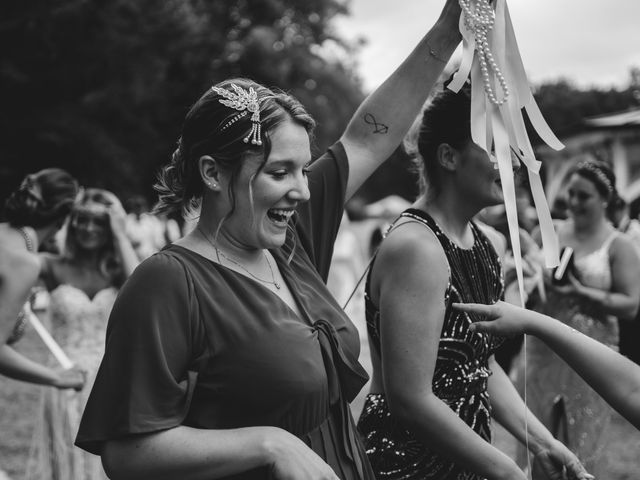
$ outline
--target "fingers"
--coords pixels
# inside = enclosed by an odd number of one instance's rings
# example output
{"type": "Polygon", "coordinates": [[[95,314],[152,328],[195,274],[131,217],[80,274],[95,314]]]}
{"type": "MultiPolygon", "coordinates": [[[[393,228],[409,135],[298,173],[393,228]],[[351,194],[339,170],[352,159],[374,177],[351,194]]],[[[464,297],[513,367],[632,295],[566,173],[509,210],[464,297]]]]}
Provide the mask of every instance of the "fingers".
{"type": "Polygon", "coordinates": [[[585,468],[579,460],[576,459],[567,463],[566,468],[568,473],[568,477],[573,479],[580,480],[592,480],[596,478],[594,476],[587,472],[585,468]]]}
{"type": "Polygon", "coordinates": [[[453,303],[452,306],[453,309],[456,310],[469,313],[476,313],[482,315],[490,315],[493,305],[489,305],[474,303],[453,303]]]}

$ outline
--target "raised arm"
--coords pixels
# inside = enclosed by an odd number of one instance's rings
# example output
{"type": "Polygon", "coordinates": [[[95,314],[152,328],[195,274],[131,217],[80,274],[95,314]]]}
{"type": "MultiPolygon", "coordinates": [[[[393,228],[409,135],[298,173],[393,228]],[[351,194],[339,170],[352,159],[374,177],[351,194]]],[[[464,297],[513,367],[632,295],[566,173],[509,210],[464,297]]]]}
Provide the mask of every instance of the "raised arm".
{"type": "Polygon", "coordinates": [[[527,333],[538,337],[566,362],[600,395],[615,409],[636,427],[640,430],[640,367],[610,348],[548,316],[502,302],[491,305],[469,304],[457,304],[453,307],[464,311],[475,312],[486,316],[487,321],[477,322],[473,326],[476,330],[505,335],[527,333]]]}
{"type": "Polygon", "coordinates": [[[445,311],[445,292],[449,276],[447,264],[438,240],[421,226],[405,225],[400,235],[390,234],[379,252],[373,272],[372,293],[379,292],[383,384],[392,415],[426,445],[487,479],[526,479],[525,475],[511,459],[480,437],[446,404],[433,393],[432,383],[445,311]],[[376,272],[384,272],[376,282],[376,272]]]}
{"type": "Polygon", "coordinates": [[[446,0],[442,13],[436,23],[404,61],[381,86],[368,96],[355,113],[341,139],[349,160],[349,176],[346,193],[346,199],[350,198],[365,180],[387,159],[399,145],[421,109],[431,90],[461,39],[458,27],[460,8],[457,0],[446,0]]]}
{"type": "Polygon", "coordinates": [[[139,260],[129,237],[126,232],[126,213],[119,199],[114,195],[108,192],[112,198],[112,205],[108,207],[108,212],[111,230],[113,235],[114,243],[114,247],[118,255],[121,262],[122,270],[123,275],[127,278],[132,274],[134,269],[138,266],[139,260]]]}

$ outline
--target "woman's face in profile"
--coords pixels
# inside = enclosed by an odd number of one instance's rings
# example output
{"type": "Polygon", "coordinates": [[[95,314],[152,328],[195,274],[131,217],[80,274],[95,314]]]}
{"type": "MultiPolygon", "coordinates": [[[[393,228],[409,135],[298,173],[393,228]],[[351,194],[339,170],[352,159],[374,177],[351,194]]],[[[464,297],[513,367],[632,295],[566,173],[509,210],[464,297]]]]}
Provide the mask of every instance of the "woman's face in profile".
{"type": "Polygon", "coordinates": [[[239,176],[236,186],[236,211],[224,223],[222,233],[234,239],[234,243],[252,248],[278,248],[285,242],[289,219],[300,203],[306,202],[309,198],[307,175],[307,167],[311,159],[309,136],[303,127],[291,121],[285,121],[271,133],[271,151],[265,164],[260,168],[260,162],[257,158],[247,160],[239,176]]]}
{"type": "Polygon", "coordinates": [[[79,247],[85,250],[93,250],[98,249],[106,245],[111,234],[109,216],[107,209],[103,204],[89,204],[78,208],[72,215],[71,222],[75,231],[76,241],[79,247]]]}
{"type": "Polygon", "coordinates": [[[567,186],[567,196],[569,213],[576,223],[589,223],[593,221],[600,215],[604,214],[606,200],[602,196],[592,181],[578,174],[573,174],[569,179],[567,186]]]}

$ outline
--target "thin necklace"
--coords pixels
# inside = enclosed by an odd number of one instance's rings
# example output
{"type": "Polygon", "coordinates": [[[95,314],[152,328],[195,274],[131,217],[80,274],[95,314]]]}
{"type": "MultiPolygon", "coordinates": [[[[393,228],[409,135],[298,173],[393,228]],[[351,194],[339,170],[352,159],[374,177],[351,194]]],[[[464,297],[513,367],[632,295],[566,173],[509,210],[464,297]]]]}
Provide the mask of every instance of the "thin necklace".
{"type": "Polygon", "coordinates": [[[204,232],[198,224],[197,228],[201,235],[212,245],[215,250],[218,260],[220,256],[224,258],[229,262],[235,265],[240,268],[249,275],[253,278],[263,283],[275,286],[275,287],[278,290],[282,289],[280,283],[276,281],[273,269],[266,253],[264,250],[262,251],[270,272],[272,280],[271,281],[263,279],[259,277],[254,274],[238,261],[223,253],[217,246],[204,232]]]}
{"type": "Polygon", "coordinates": [[[30,234],[25,226],[21,226],[16,229],[22,234],[22,235],[25,241],[26,246],[28,251],[31,252],[35,252],[35,247],[34,242],[30,234]]]}

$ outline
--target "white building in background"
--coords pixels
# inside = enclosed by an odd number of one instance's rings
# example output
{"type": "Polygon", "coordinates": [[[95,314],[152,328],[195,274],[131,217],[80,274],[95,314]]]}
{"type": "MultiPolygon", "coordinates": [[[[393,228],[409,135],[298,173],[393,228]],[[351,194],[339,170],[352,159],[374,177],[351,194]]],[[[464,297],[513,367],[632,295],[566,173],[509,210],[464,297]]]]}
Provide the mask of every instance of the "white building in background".
{"type": "Polygon", "coordinates": [[[552,205],[561,192],[562,184],[569,169],[579,161],[593,159],[606,161],[612,165],[617,178],[617,186],[621,197],[631,204],[631,213],[635,216],[640,210],[640,108],[617,113],[587,118],[570,134],[560,138],[566,147],[562,150],[556,151],[544,145],[536,149],[537,158],[543,162],[545,189],[549,204],[552,205]]]}

